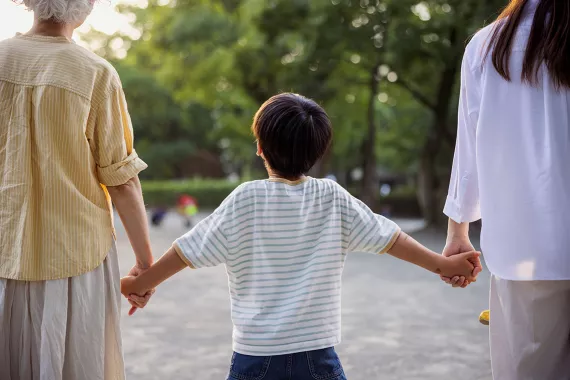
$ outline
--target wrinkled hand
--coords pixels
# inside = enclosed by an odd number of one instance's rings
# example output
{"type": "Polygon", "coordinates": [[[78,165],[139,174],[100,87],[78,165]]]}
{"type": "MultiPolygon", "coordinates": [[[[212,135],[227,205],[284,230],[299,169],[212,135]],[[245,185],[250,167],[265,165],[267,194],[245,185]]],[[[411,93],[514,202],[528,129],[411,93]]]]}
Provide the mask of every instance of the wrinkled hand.
{"type": "MultiPolygon", "coordinates": [[[[445,257],[450,257],[465,252],[475,251],[475,250],[468,237],[463,237],[459,238],[450,238],[447,242],[442,254],[445,257]]],[[[471,283],[463,276],[455,276],[451,278],[449,277],[441,276],[441,279],[448,284],[450,284],[454,287],[460,287],[464,288],[471,283]]],[[[479,257],[471,259],[471,261],[474,267],[472,275],[475,277],[482,271],[482,265],[479,257]]]]}
{"type": "MultiPolygon", "coordinates": [[[[133,293],[129,294],[124,294],[131,306],[128,315],[130,316],[134,314],[138,308],[144,308],[154,293],[156,289],[152,289],[142,296],[133,293]]],[[[142,266],[137,264],[129,271],[128,276],[136,277],[145,272],[150,266],[142,266]]],[[[121,281],[121,285],[123,286],[123,281],[121,281]]]]}

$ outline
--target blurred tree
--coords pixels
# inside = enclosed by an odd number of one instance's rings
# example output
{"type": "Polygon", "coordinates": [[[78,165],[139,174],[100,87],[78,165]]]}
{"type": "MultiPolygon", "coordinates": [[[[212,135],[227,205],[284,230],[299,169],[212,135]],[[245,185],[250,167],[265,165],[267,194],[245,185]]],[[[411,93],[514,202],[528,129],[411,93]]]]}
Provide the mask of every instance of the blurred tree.
{"type": "Polygon", "coordinates": [[[177,0],[165,5],[157,0],[150,0],[146,7],[120,6],[119,11],[135,15],[134,25],[141,33],[136,41],[120,35],[106,36],[92,32],[87,38],[98,53],[114,59],[123,79],[140,142],[138,147],[164,177],[183,176],[187,157],[201,149],[218,154],[226,165],[226,170],[247,176],[258,163],[249,126],[255,110],[268,98],[281,91],[294,91],[315,99],[326,108],[334,124],[335,138],[330,154],[316,167],[313,174],[320,176],[331,170],[346,185],[354,168],[363,172],[360,197],[372,207],[376,204],[378,192],[377,169],[379,165],[417,176],[418,197],[428,223],[439,223],[446,191],[454,139],[458,74],[464,47],[469,38],[506,0],[177,0]]]}
{"type": "Polygon", "coordinates": [[[456,115],[451,106],[456,106],[458,79],[464,48],[470,37],[485,24],[486,19],[505,4],[505,0],[490,0],[483,2],[476,0],[435,0],[420,2],[412,6],[405,22],[398,23],[392,33],[390,66],[397,68],[395,84],[403,88],[411,94],[415,100],[431,114],[431,119],[418,155],[418,197],[424,217],[429,224],[437,224],[443,220],[442,210],[445,199],[455,138],[456,124],[452,119],[456,115]]]}

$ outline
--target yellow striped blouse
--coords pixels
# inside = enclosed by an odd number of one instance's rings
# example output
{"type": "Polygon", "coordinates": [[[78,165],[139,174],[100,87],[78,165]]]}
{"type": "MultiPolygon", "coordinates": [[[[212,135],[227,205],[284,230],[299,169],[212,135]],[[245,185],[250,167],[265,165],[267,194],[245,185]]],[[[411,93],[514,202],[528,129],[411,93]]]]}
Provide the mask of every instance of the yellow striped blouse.
{"type": "Polygon", "coordinates": [[[63,37],[50,37],[18,35],[0,43],[0,278],[34,281],[72,277],[91,271],[102,263],[111,247],[114,236],[111,205],[106,187],[124,184],[146,167],[133,148],[132,127],[119,77],[113,67],[103,59],[63,37]]]}

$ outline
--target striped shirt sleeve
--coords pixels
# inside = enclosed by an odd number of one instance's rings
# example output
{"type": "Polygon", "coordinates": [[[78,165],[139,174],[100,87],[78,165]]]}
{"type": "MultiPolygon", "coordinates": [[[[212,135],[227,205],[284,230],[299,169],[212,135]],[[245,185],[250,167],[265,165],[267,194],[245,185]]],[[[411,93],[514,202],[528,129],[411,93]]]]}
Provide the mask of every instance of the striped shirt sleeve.
{"type": "Polygon", "coordinates": [[[211,267],[226,263],[228,255],[227,248],[227,240],[224,232],[225,210],[226,206],[222,205],[212,214],[198,224],[191,230],[174,242],[174,248],[187,265],[194,268],[211,267]]]}
{"type": "Polygon", "coordinates": [[[130,116],[128,112],[126,100],[122,89],[117,87],[98,105],[93,114],[93,131],[90,140],[91,149],[97,166],[97,175],[101,184],[108,186],[117,186],[125,183],[148,166],[139,158],[133,147],[133,131],[130,116]]]}
{"type": "Polygon", "coordinates": [[[393,221],[372,212],[369,207],[359,200],[351,196],[349,203],[353,217],[350,229],[347,234],[349,237],[348,252],[380,253],[385,253],[391,248],[399,235],[401,229],[393,221]]]}

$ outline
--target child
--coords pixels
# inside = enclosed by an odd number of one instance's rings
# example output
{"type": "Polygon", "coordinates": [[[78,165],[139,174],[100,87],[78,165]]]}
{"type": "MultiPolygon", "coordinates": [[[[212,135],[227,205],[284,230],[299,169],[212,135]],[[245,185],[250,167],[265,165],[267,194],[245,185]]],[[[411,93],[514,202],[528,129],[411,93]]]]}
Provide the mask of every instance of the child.
{"type": "Polygon", "coordinates": [[[198,211],[197,202],[195,198],[185,194],[183,194],[178,198],[177,209],[179,214],[183,217],[185,225],[188,229],[192,227],[192,218],[196,215],[198,211]]]}
{"type": "Polygon", "coordinates": [[[158,227],[161,225],[167,213],[167,209],[164,207],[158,207],[153,210],[151,217],[151,222],[153,226],[158,227]]]}
{"type": "Polygon", "coordinates": [[[479,253],[469,252],[446,258],[424,247],[402,232],[395,223],[371,212],[369,208],[333,181],[309,178],[305,175],[323,155],[331,143],[332,131],[330,121],[324,110],[313,101],[296,94],[286,93],[271,97],[255,115],[252,128],[257,141],[257,154],[264,160],[270,179],[242,184],[225,200],[215,212],[174,243],[171,249],[147,271],[140,276],[122,278],[121,291],[126,296],[142,295],[185,267],[198,268],[225,264],[228,273],[232,308],[234,350],[229,379],[263,378],[268,379],[292,378],[297,380],[314,379],[346,379],[334,348],[340,341],[341,276],[346,256],[351,252],[386,253],[420,266],[434,273],[447,276],[460,275],[474,281],[472,274],[479,253]]]}

